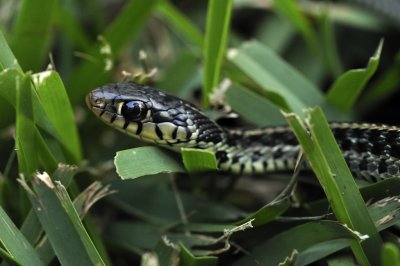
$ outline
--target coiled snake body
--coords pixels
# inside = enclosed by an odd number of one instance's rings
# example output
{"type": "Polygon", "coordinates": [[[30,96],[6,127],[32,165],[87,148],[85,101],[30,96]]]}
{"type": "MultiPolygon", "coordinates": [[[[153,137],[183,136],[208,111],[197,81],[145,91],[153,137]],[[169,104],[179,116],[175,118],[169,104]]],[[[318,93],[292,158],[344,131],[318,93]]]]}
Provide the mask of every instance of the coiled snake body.
{"type": "MultiPolygon", "coordinates": [[[[208,118],[192,104],[174,96],[167,94],[149,86],[137,84],[132,82],[126,82],[105,85],[94,90],[87,95],[86,100],[89,107],[101,120],[126,133],[145,141],[168,147],[179,151],[181,147],[188,147],[211,150],[215,153],[219,169],[237,174],[259,174],[277,171],[293,170],[300,148],[295,136],[287,126],[271,127],[252,129],[227,130],[208,118]]],[[[400,128],[392,126],[360,123],[332,123],[330,126],[349,166],[355,176],[373,182],[386,178],[400,176],[400,128]]]]}

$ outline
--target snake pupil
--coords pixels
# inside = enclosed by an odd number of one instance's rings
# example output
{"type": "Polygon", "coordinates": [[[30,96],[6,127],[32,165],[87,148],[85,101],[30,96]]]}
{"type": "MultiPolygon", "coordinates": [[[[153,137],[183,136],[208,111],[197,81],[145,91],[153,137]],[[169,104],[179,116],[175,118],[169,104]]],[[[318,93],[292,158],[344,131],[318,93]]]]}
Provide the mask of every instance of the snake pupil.
{"type": "Polygon", "coordinates": [[[146,115],[147,111],[146,107],[143,102],[135,101],[132,101],[124,103],[121,109],[121,115],[123,115],[127,120],[134,121],[138,121],[143,119],[146,115]]]}

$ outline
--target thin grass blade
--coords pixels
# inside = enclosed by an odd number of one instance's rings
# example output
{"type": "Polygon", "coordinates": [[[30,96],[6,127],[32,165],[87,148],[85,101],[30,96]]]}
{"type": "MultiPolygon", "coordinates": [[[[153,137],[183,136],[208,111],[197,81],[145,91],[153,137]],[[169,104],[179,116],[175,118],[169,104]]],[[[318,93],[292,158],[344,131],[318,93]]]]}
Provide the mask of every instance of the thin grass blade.
{"type": "Polygon", "coordinates": [[[381,240],[369,214],[358,188],[345,161],[323,114],[320,108],[316,108],[311,111],[307,112],[307,125],[310,130],[311,136],[309,134],[295,115],[288,115],[287,118],[301,145],[303,151],[322,186],[329,201],[336,218],[341,222],[364,235],[368,235],[369,238],[361,243],[352,240],[352,246],[353,252],[361,264],[367,265],[371,264],[375,266],[379,259],[377,252],[380,248],[381,244],[381,240]]]}
{"type": "Polygon", "coordinates": [[[221,79],[221,70],[228,38],[229,29],[233,0],[227,0],[223,1],[217,0],[209,0],[207,15],[206,29],[204,49],[204,68],[203,91],[203,97],[202,99],[203,107],[207,107],[209,103],[209,96],[216,88],[219,84],[221,79]]]}
{"type": "MultiPolygon", "coordinates": [[[[104,265],[104,263],[92,242],[81,221],[66,190],[62,184],[57,182],[53,182],[47,173],[34,175],[32,181],[35,192],[28,193],[32,204],[36,213],[59,260],[62,265],[104,265]]],[[[26,189],[27,187],[23,180],[22,183],[26,189]]]]}
{"type": "Polygon", "coordinates": [[[42,106],[59,137],[59,141],[67,150],[66,155],[70,155],[70,163],[78,163],[82,157],[81,147],[78,135],[78,132],[73,113],[73,111],[66,92],[60,77],[55,71],[45,71],[32,76],[42,106]]]}
{"type": "Polygon", "coordinates": [[[184,167],[175,159],[167,152],[156,147],[139,147],[141,148],[136,148],[117,152],[114,161],[118,175],[123,179],[129,179],[136,178],[142,176],[149,175],[153,175],[159,173],[185,172],[184,167]]]}
{"type": "Polygon", "coordinates": [[[378,66],[381,52],[383,44],[383,40],[381,40],[373,56],[369,60],[367,67],[364,69],[358,69],[350,70],[341,75],[334,83],[329,90],[327,95],[327,99],[335,106],[340,110],[345,112],[349,110],[354,104],[368,81],[374,74],[378,66]]]}

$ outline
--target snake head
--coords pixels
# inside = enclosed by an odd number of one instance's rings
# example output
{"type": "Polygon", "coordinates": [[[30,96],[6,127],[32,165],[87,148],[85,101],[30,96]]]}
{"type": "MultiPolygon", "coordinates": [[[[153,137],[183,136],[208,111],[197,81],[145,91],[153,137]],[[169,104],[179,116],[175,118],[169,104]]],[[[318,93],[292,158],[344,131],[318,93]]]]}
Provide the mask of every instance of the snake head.
{"type": "Polygon", "coordinates": [[[120,130],[133,136],[149,142],[168,145],[174,147],[184,146],[187,147],[197,147],[202,135],[207,138],[213,135],[207,133],[214,132],[213,128],[220,130],[218,126],[201,113],[195,106],[190,103],[171,95],[167,94],[152,87],[131,82],[110,84],[97,88],[89,93],[86,97],[86,101],[90,109],[102,120],[106,123],[120,130]],[[206,130],[201,129],[206,126],[206,130]]]}

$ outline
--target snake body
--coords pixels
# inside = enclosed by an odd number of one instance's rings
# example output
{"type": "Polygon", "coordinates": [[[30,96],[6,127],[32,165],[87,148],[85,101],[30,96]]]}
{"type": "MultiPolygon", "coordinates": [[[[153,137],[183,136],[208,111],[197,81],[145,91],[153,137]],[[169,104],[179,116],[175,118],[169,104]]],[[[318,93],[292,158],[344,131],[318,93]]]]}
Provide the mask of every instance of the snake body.
{"type": "MultiPolygon", "coordinates": [[[[300,146],[295,136],[288,126],[279,126],[249,129],[228,130],[220,126],[197,109],[193,104],[174,96],[170,95],[152,87],[131,82],[125,82],[105,85],[94,90],[87,95],[86,100],[89,107],[101,120],[117,129],[144,141],[153,143],[179,151],[181,147],[186,147],[210,150],[215,153],[219,169],[225,171],[236,174],[263,174],[271,172],[293,170],[300,150],[300,146]]],[[[400,176],[400,127],[361,123],[331,123],[330,127],[354,176],[372,182],[387,178],[400,176]]]]}

